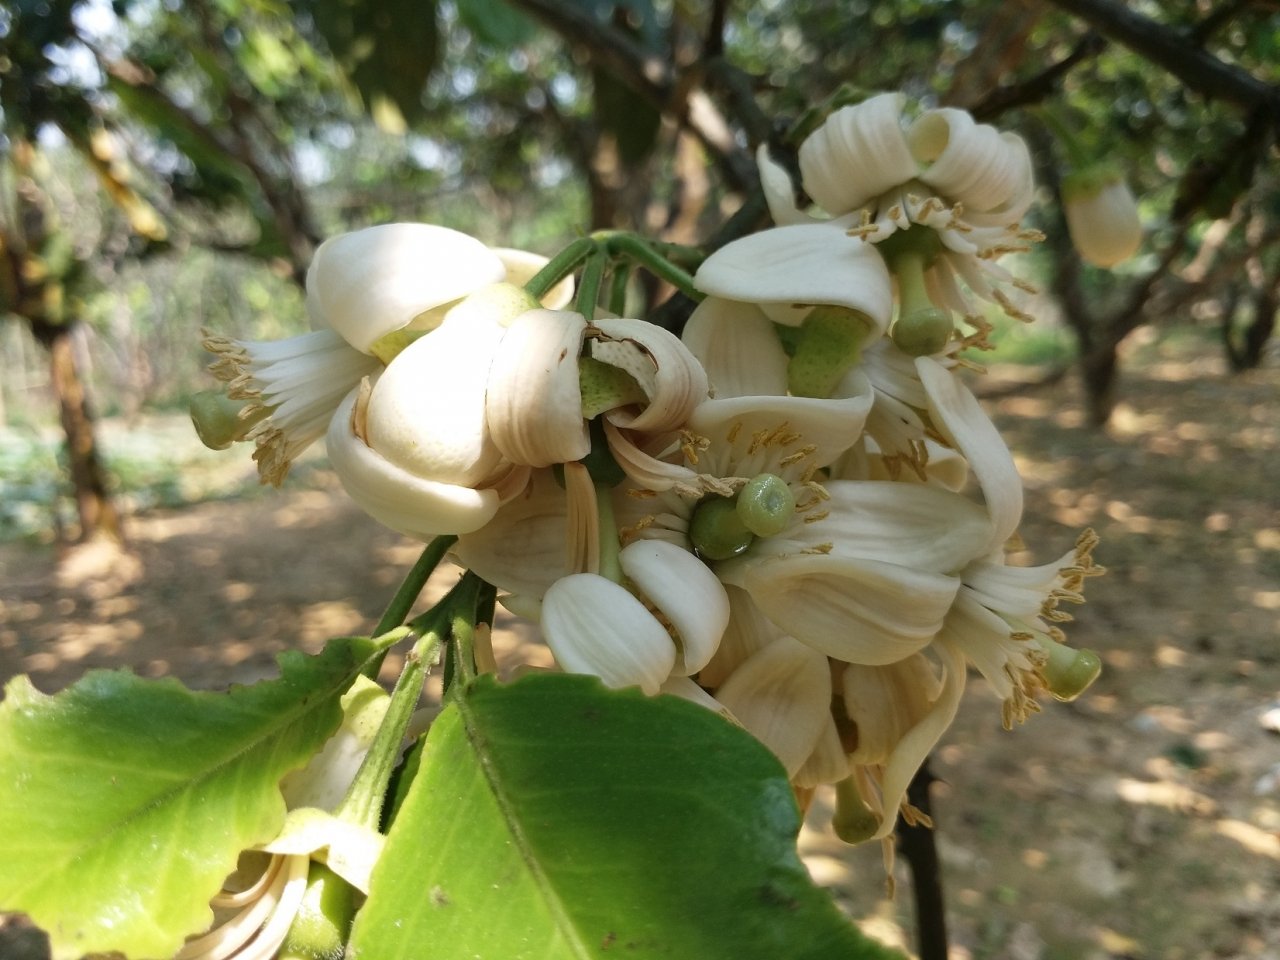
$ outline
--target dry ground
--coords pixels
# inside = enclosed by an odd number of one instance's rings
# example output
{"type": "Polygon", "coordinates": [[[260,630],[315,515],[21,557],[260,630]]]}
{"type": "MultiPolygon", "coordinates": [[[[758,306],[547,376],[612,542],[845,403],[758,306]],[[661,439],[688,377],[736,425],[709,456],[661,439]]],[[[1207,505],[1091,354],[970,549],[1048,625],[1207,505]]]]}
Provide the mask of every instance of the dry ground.
{"type": "MultiPolygon", "coordinates": [[[[1074,643],[1100,650],[1107,670],[1077,705],[1052,704],[1013,733],[1000,729],[998,706],[978,682],[935,758],[937,816],[955,958],[1280,958],[1280,736],[1265,729],[1261,717],[1280,700],[1280,430],[1276,418],[1280,371],[1229,380],[1212,364],[1164,363],[1129,375],[1111,436],[1085,432],[1071,387],[1008,399],[995,406],[1027,480],[1027,559],[1043,563],[1069,548],[1081,526],[1094,526],[1104,539],[1097,558],[1111,573],[1089,583],[1089,601],[1070,630],[1074,643]]],[[[270,674],[278,650],[317,649],[329,635],[367,630],[418,551],[350,508],[328,474],[316,470],[305,485],[277,495],[138,515],[131,521],[132,558],[90,548],[65,555],[17,544],[0,547],[0,678],[27,671],[41,689],[56,690],[94,667],[128,666],[147,676],[170,674],[210,689],[270,674]]],[[[820,802],[801,841],[812,869],[873,932],[892,939],[910,927],[910,896],[886,902],[878,849],[848,850],[824,837],[820,802]]],[[[506,649],[532,646],[532,638],[517,631],[505,636],[506,649]]],[[[11,928],[6,960],[30,939],[11,928]]]]}

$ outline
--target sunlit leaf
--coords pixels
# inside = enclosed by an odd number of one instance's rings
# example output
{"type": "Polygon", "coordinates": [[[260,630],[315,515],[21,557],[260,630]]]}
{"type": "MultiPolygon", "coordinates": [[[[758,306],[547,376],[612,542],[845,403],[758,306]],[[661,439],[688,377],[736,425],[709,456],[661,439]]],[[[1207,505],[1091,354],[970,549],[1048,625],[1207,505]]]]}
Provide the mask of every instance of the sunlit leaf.
{"type": "Polygon", "coordinates": [[[125,671],[95,671],[53,697],[39,693],[24,676],[9,681],[0,710],[0,910],[23,910],[49,932],[55,959],[115,950],[136,958],[172,956],[186,936],[207,927],[213,918],[207,903],[235,865],[239,851],[273,839],[284,821],[285,807],[278,785],[283,774],[303,764],[336,729],[341,719],[340,699],[371,651],[368,640],[333,640],[318,657],[291,653],[281,657],[282,677],[222,693],[190,691],[174,679],[145,680],[125,671]]]}
{"type": "Polygon", "coordinates": [[[430,955],[434,960],[557,960],[615,956],[749,960],[888,957],[890,953],[859,935],[810,878],[794,850],[800,819],[783,768],[759,743],[723,718],[685,700],[606,690],[593,678],[541,674],[504,687],[483,679],[467,691],[434,722],[419,769],[373,876],[370,897],[357,919],[349,955],[358,960],[392,960],[430,955]]]}

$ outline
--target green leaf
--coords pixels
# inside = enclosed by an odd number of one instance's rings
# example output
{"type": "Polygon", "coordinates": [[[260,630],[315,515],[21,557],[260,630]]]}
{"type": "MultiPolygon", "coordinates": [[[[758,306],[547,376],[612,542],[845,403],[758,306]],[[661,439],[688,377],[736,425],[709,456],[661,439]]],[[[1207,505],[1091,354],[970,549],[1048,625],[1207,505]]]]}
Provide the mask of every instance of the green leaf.
{"type": "Polygon", "coordinates": [[[430,955],[435,960],[579,960],[617,956],[741,960],[850,960],[896,956],[862,937],[812,882],[794,850],[800,818],[783,769],[772,755],[745,732],[700,706],[672,697],[647,698],[636,691],[607,691],[594,678],[540,674],[503,687],[484,677],[458,697],[433,725],[415,778],[372,877],[369,899],[357,918],[348,955],[354,960],[396,960],[430,955]]]}
{"type": "Polygon", "coordinates": [[[304,764],[336,729],[342,717],[339,700],[374,648],[368,640],[333,640],[319,656],[283,655],[281,678],[220,693],[191,691],[172,679],[149,681],[125,671],[94,671],[56,696],[43,695],[23,676],[9,682],[0,709],[0,808],[5,814],[0,837],[0,910],[23,910],[49,932],[55,959],[115,950],[133,957],[171,957],[187,935],[204,930],[213,920],[208,901],[235,866],[240,851],[269,841],[281,830],[286,810],[278,785],[283,774],[304,764]]]}

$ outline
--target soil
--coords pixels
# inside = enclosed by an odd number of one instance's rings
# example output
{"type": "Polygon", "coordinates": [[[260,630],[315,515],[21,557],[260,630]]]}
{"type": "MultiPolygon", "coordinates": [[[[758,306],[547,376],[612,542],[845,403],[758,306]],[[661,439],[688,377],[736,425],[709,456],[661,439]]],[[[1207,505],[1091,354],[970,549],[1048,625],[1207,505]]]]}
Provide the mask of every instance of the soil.
{"type": "MultiPolygon", "coordinates": [[[[1088,600],[1068,627],[1073,644],[1098,649],[1106,668],[1096,685],[1075,704],[1044,703],[1044,712],[1006,733],[994,698],[975,677],[959,717],[933,758],[935,815],[954,958],[1280,958],[1280,495],[1280,427],[1276,418],[1280,370],[1229,378],[1211,361],[1155,363],[1128,374],[1112,428],[1106,436],[1083,428],[1079,400],[1068,383],[991,402],[1025,477],[1027,562],[1046,562],[1069,549],[1081,527],[1094,527],[1103,539],[1096,558],[1110,573],[1088,583],[1088,600]]],[[[0,679],[25,671],[42,690],[55,691],[95,667],[127,667],[147,676],[173,675],[196,687],[217,688],[270,675],[282,649],[317,650],[328,636],[368,630],[419,549],[379,527],[346,502],[332,475],[317,467],[276,495],[140,513],[130,518],[128,554],[99,543],[64,552],[14,543],[0,547],[0,679]]],[[[810,870],[874,936],[910,945],[910,878],[899,861],[897,899],[887,900],[879,847],[849,849],[823,832],[831,807],[820,795],[801,840],[810,870]]],[[[0,920],[0,957],[40,957],[40,937],[16,919],[0,920]]],[[[496,639],[501,658],[546,658],[531,631],[506,620],[496,639]]],[[[436,594],[457,575],[446,569],[432,583],[436,594]]]]}

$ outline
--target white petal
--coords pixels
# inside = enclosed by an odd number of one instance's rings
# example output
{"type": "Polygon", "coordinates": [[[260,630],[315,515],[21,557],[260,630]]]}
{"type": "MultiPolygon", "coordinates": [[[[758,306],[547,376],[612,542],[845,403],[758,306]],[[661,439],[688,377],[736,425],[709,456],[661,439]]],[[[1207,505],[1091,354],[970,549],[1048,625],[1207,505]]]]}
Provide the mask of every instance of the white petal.
{"type": "Polygon", "coordinates": [[[698,290],[727,299],[762,304],[842,305],[858,311],[870,318],[881,333],[888,327],[893,308],[892,284],[886,265],[872,244],[846,234],[849,225],[841,220],[823,223],[772,228],[734,241],[712,254],[700,267],[694,279],[698,290]]]}
{"type": "MultiPolygon", "coordinates": [[[[521,250],[509,248],[493,248],[492,252],[500,258],[506,271],[506,282],[522,287],[537,274],[549,261],[547,257],[521,250]]],[[[541,305],[547,309],[558,310],[567,307],[573,300],[575,284],[571,274],[559,282],[541,298],[541,305]]]]}
{"type": "Polygon", "coordinates": [[[773,472],[787,480],[830,463],[857,442],[873,401],[869,392],[862,396],[826,399],[782,396],[748,397],[710,400],[698,407],[690,418],[688,428],[696,434],[711,440],[711,446],[701,456],[702,470],[716,476],[752,477],[762,472],[773,472]],[[803,452],[804,456],[785,465],[781,462],[803,452]]]}
{"type": "Polygon", "coordinates": [[[842,672],[841,684],[846,715],[857,726],[857,747],[848,755],[851,762],[867,765],[886,763],[901,739],[927,712],[939,693],[941,686],[930,661],[925,655],[918,653],[895,663],[882,666],[848,664],[842,672]]]}
{"type": "Polygon", "coordinates": [[[460,564],[501,589],[524,597],[541,598],[552,584],[569,573],[569,560],[567,548],[567,502],[565,491],[558,486],[550,470],[536,471],[528,489],[520,496],[498,509],[488,524],[481,529],[460,537],[453,551],[460,564]]]}
{"type": "Polygon", "coordinates": [[[850,772],[850,763],[833,720],[829,715],[812,753],[792,778],[793,785],[800,787],[815,787],[829,783],[835,783],[849,776],[850,772]]]}
{"type": "Polygon", "coordinates": [[[786,169],[771,159],[767,144],[762,143],[756,153],[757,163],[764,195],[774,223],[778,225],[789,225],[808,222],[812,219],[796,207],[793,184],[786,169]]]}
{"type": "Polygon", "coordinates": [[[415,341],[394,358],[373,386],[366,413],[366,437],[370,446],[389,461],[422,478],[467,486],[476,485],[499,466],[501,456],[486,427],[485,395],[490,363],[504,332],[497,324],[445,325],[415,341]]]}
{"type": "Polygon", "coordinates": [[[796,773],[809,757],[830,718],[831,686],[830,671],[825,656],[785,635],[744,662],[716,692],[716,697],[742,725],[777,755],[790,775],[796,773]]]}
{"type": "Polygon", "coordinates": [[[347,792],[369,748],[389,706],[391,696],[376,683],[364,677],[359,677],[342,697],[343,719],[339,730],[328,739],[319,753],[314,755],[305,767],[291,771],[280,781],[280,789],[289,809],[308,807],[331,811],[335,810],[347,792]]]}
{"type": "Polygon", "coordinates": [[[578,359],[587,324],[581,315],[567,311],[533,310],[513,321],[495,354],[490,369],[486,410],[489,432],[501,453],[513,462],[537,467],[580,460],[590,451],[590,438],[582,417],[578,359]]]}
{"type": "Polygon", "coordinates": [[[682,427],[693,408],[706,399],[708,392],[707,376],[700,363],[680,339],[668,331],[646,321],[627,319],[597,319],[593,325],[604,336],[591,338],[590,346],[592,358],[622,369],[634,378],[648,397],[648,403],[637,413],[623,408],[609,413],[609,419],[619,426],[634,430],[665,431],[682,427]]]}
{"type": "Polygon", "coordinates": [[[701,670],[712,657],[726,628],[730,614],[729,601],[724,588],[711,570],[699,559],[688,551],[660,540],[638,540],[624,548],[619,557],[623,572],[646,598],[671,622],[679,636],[680,645],[673,673],[691,675],[701,670]]]}
{"type": "Polygon", "coordinates": [[[917,358],[916,366],[929,399],[928,406],[934,425],[947,441],[963,453],[980,485],[992,523],[992,533],[985,553],[1001,548],[1016,529],[1021,520],[1023,505],[1022,483],[1007,445],[972,394],[954,374],[930,358],[917,358]]]}
{"type": "Polygon", "coordinates": [[[809,554],[775,558],[753,565],[746,574],[747,588],[764,614],[787,633],[831,657],[849,662],[876,665],[895,662],[921,649],[938,633],[960,585],[959,579],[876,561],[829,555],[809,554]]]}
{"type": "Polygon", "coordinates": [[[823,522],[813,524],[814,536],[835,542],[834,552],[879,560],[936,573],[956,573],[983,554],[990,537],[990,523],[984,509],[961,495],[929,486],[889,481],[830,481],[824,485],[831,498],[825,506],[831,513],[823,522]]]}
{"type": "Polygon", "coordinates": [[[883,771],[881,782],[883,807],[886,812],[883,822],[872,839],[878,839],[891,835],[896,821],[896,812],[905,796],[909,783],[954,719],[966,684],[966,673],[963,657],[946,643],[940,645],[939,652],[943,659],[945,671],[941,691],[930,712],[902,737],[883,771]]]}
{"type": "Polygon", "coordinates": [[[676,648],[667,632],[633,595],[616,583],[595,574],[576,574],[557,581],[547,592],[543,600],[542,626],[546,640],[560,666],[567,672],[596,675],[609,687],[640,686],[646,694],[655,695],[671,673],[676,657],[676,648]]]}
{"type": "Polygon", "coordinates": [[[782,630],[762,615],[748,593],[740,587],[726,584],[724,590],[729,602],[730,615],[719,646],[712,658],[699,674],[699,681],[709,687],[717,687],[746,660],[782,636],[782,630]]]}
{"type": "Polygon", "coordinates": [[[804,188],[821,207],[836,216],[859,209],[891,188],[914,178],[918,169],[900,123],[905,97],[899,93],[885,93],[834,112],[800,147],[799,158],[804,188]]]}
{"type": "Polygon", "coordinates": [[[786,395],[788,358],[770,320],[757,306],[712,296],[703,300],[690,316],[681,338],[705,368],[711,387],[718,398],[758,395],[786,395]]]}
{"type": "Polygon", "coordinates": [[[420,314],[456,300],[482,286],[503,280],[505,272],[501,260],[479,241],[460,232],[429,224],[397,223],[350,232],[327,240],[317,250],[307,273],[307,305],[315,323],[332,328],[357,349],[365,353],[380,337],[407,326],[420,314]]]}
{"type": "Polygon", "coordinates": [[[729,711],[709,693],[687,676],[671,676],[660,687],[660,693],[679,697],[699,705],[730,720],[734,720],[729,711]]]}
{"type": "Polygon", "coordinates": [[[492,518],[498,508],[499,497],[493,490],[482,490],[420,478],[391,463],[374,451],[352,431],[351,421],[356,395],[354,390],[341,405],[330,424],[326,439],[329,458],[346,491],[360,507],[384,525],[412,537],[426,540],[438,535],[468,533],[479,529],[492,518]]]}

